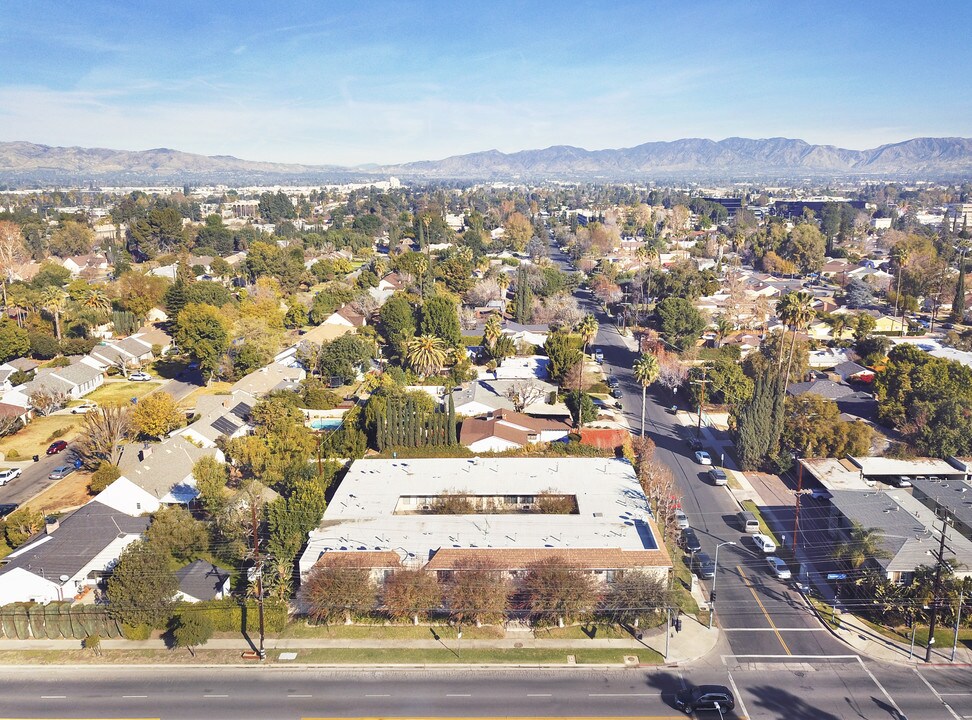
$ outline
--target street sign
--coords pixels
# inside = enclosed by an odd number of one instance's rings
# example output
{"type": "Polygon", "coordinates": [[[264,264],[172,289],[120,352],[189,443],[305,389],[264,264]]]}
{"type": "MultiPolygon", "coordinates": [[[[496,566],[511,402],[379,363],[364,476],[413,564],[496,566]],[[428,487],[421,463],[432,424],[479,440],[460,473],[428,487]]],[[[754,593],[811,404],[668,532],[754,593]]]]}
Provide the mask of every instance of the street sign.
{"type": "Polygon", "coordinates": [[[847,576],[845,573],[830,573],[826,576],[828,580],[834,580],[832,581],[841,580],[846,580],[847,576]]]}

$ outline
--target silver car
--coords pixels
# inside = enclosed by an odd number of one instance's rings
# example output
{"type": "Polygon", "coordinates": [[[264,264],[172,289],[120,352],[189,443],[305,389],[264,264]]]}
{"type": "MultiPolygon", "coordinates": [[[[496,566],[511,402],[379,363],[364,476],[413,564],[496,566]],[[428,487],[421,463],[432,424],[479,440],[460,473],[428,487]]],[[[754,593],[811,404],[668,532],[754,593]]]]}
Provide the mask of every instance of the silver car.
{"type": "Polygon", "coordinates": [[[677,528],[684,529],[690,527],[688,519],[684,512],[680,509],[676,509],[674,515],[677,528]]]}
{"type": "Polygon", "coordinates": [[[767,563],[772,573],[780,580],[787,580],[791,579],[791,572],[783,560],[775,556],[769,556],[767,559],[767,563]]]}

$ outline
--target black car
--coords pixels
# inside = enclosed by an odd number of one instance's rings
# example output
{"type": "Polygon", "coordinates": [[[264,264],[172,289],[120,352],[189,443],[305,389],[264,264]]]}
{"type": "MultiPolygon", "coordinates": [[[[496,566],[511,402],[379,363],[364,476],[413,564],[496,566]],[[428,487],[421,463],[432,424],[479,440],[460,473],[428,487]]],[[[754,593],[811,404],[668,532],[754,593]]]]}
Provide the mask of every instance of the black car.
{"type": "Polygon", "coordinates": [[[15,503],[5,503],[0,505],[0,519],[4,518],[8,515],[15,511],[20,506],[15,503]]]}
{"type": "Polygon", "coordinates": [[[714,577],[715,573],[715,566],[710,556],[704,552],[699,552],[693,555],[691,569],[700,579],[709,579],[714,577]]]}
{"type": "Polygon", "coordinates": [[[692,528],[686,528],[682,530],[681,537],[681,543],[683,548],[690,553],[694,553],[701,550],[701,544],[696,534],[692,528]]]}
{"type": "Polygon", "coordinates": [[[719,685],[704,685],[700,686],[687,688],[676,694],[675,707],[689,714],[697,710],[714,710],[718,709],[722,711],[733,710],[735,705],[733,693],[727,687],[719,685]]]}
{"type": "Polygon", "coordinates": [[[615,387],[610,390],[610,395],[612,398],[619,399],[623,396],[623,394],[620,388],[615,387]]]}
{"type": "Polygon", "coordinates": [[[704,446],[703,442],[697,437],[691,437],[688,442],[690,449],[694,451],[702,450],[704,446]]]}
{"type": "Polygon", "coordinates": [[[618,377],[611,375],[607,380],[607,384],[609,388],[614,389],[620,387],[620,381],[618,377]]]}

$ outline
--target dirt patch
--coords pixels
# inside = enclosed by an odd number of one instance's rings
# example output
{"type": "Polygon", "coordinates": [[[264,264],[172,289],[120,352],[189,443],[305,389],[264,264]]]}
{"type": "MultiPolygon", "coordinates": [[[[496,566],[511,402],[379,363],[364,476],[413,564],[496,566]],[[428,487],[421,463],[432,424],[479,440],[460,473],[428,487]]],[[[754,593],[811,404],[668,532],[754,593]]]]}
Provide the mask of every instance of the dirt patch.
{"type": "Polygon", "coordinates": [[[38,510],[44,514],[48,514],[71,508],[75,508],[88,502],[91,498],[88,492],[88,484],[90,480],[90,472],[74,472],[48,488],[37,497],[25,505],[38,510]]]}

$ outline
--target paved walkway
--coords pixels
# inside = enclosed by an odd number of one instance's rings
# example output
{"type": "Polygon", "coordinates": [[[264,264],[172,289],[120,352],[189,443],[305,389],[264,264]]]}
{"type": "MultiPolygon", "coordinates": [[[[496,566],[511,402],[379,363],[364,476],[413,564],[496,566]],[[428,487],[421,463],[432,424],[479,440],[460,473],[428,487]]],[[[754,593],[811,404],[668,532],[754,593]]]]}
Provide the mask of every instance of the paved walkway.
{"type": "MultiPolygon", "coordinates": [[[[530,633],[508,633],[508,637],[495,639],[470,639],[461,641],[462,648],[507,650],[522,649],[561,649],[566,651],[588,649],[616,649],[636,656],[639,649],[649,648],[665,655],[666,631],[663,626],[645,631],[641,639],[556,639],[536,638],[530,633]]],[[[303,638],[267,638],[265,646],[268,650],[330,649],[404,649],[421,650],[454,649],[461,643],[452,637],[446,640],[437,639],[430,634],[429,639],[393,640],[303,638]]],[[[719,629],[708,630],[693,617],[683,615],[681,632],[669,631],[667,663],[672,664],[683,663],[703,657],[713,649],[719,638],[719,629]]],[[[65,639],[22,640],[0,639],[0,651],[25,650],[75,650],[81,647],[81,641],[65,639]]],[[[102,639],[101,644],[102,650],[163,650],[167,647],[161,639],[134,641],[119,639],[102,639]]],[[[244,638],[213,638],[205,645],[205,649],[242,651],[250,649],[244,638]]]]}

